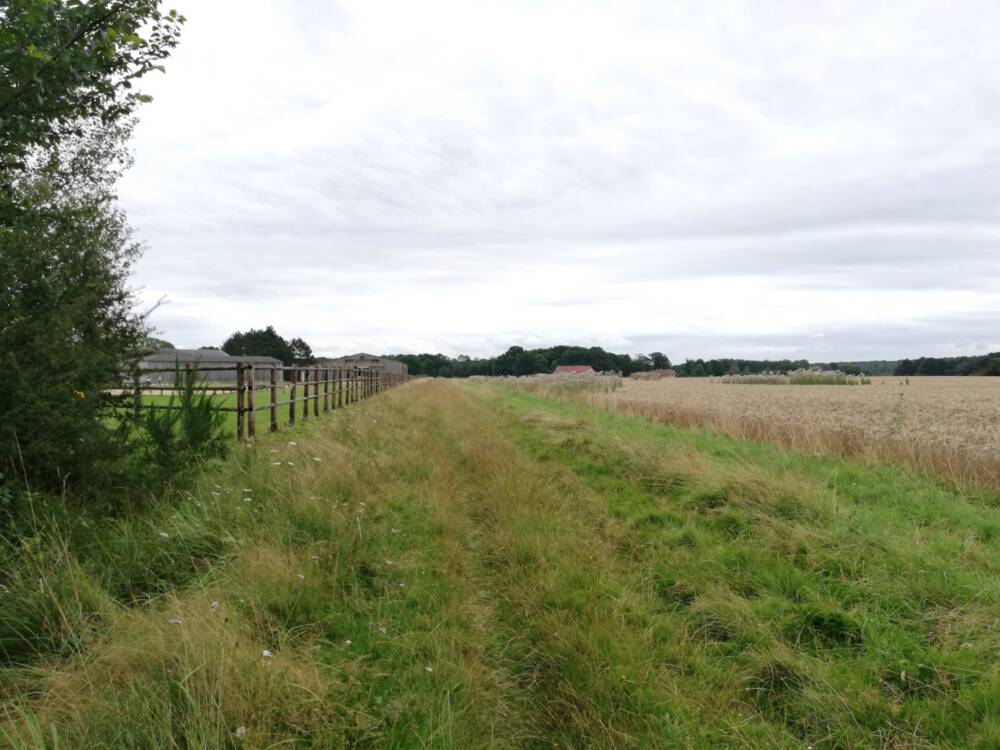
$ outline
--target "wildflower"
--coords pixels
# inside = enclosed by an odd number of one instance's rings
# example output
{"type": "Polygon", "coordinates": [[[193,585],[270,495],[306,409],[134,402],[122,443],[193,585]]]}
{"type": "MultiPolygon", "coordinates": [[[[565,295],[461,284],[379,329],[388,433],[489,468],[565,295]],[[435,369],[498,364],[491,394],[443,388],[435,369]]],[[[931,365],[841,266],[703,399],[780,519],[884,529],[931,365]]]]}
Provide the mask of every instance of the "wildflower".
{"type": "Polygon", "coordinates": [[[279,451],[276,449],[271,449],[270,448],[269,453],[276,453],[279,451]]]}
{"type": "Polygon", "coordinates": [[[285,463],[290,466],[294,466],[295,465],[294,462],[289,461],[285,463]]]}
{"type": "Polygon", "coordinates": [[[401,582],[397,583],[400,588],[405,588],[405,583],[401,581],[401,582]]]}
{"type": "Polygon", "coordinates": [[[322,462],[322,459],[318,457],[314,457],[311,459],[315,462],[322,462]]]}
{"type": "Polygon", "coordinates": [[[263,659],[264,658],[273,658],[273,655],[271,651],[267,649],[263,649],[261,653],[263,659]]]}
{"type": "Polygon", "coordinates": [[[250,503],[252,502],[252,498],[247,497],[242,500],[246,503],[250,503]]]}
{"type": "Polygon", "coordinates": [[[79,400],[83,400],[86,397],[84,392],[79,390],[74,389],[72,392],[73,396],[79,400]]]}
{"type": "Polygon", "coordinates": [[[383,626],[381,626],[380,628],[379,626],[379,631],[382,635],[386,635],[387,633],[387,628],[383,626]]]}
{"type": "Polygon", "coordinates": [[[305,576],[302,574],[297,574],[297,576],[299,579],[304,581],[305,580],[305,576]]]}
{"type": "Polygon", "coordinates": [[[241,491],[244,493],[252,493],[253,491],[254,490],[247,488],[245,488],[241,491]]]}
{"type": "Polygon", "coordinates": [[[289,441],[291,442],[288,442],[288,446],[293,447],[297,446],[297,443],[293,441],[289,441]]]}
{"type": "Polygon", "coordinates": [[[220,493],[218,492],[213,492],[215,491],[211,492],[211,495],[215,497],[220,497],[220,493]]]}
{"type": "Polygon", "coordinates": [[[315,561],[319,561],[320,560],[319,556],[314,555],[310,557],[312,558],[311,559],[315,561]]]}
{"type": "Polygon", "coordinates": [[[245,736],[247,729],[245,726],[236,727],[235,734],[237,738],[241,738],[245,736]]]}
{"type": "Polygon", "coordinates": [[[168,623],[174,625],[178,625],[183,623],[183,619],[179,618],[173,618],[169,620],[168,619],[168,623]]]}
{"type": "Polygon", "coordinates": [[[210,604],[210,608],[213,610],[218,609],[219,605],[220,607],[220,602],[218,601],[212,601],[210,604]]]}
{"type": "Polygon", "coordinates": [[[425,671],[429,673],[431,673],[433,672],[433,668],[430,666],[425,666],[425,671]]]}
{"type": "Polygon", "coordinates": [[[167,532],[161,531],[160,530],[159,535],[160,537],[165,539],[169,538],[169,534],[167,532]]]}
{"type": "Polygon", "coordinates": [[[272,465],[275,466],[281,466],[283,462],[279,461],[275,461],[277,462],[272,462],[272,465]]]}
{"type": "Polygon", "coordinates": [[[345,645],[347,646],[351,646],[352,644],[352,640],[348,639],[347,638],[344,642],[345,645]]]}

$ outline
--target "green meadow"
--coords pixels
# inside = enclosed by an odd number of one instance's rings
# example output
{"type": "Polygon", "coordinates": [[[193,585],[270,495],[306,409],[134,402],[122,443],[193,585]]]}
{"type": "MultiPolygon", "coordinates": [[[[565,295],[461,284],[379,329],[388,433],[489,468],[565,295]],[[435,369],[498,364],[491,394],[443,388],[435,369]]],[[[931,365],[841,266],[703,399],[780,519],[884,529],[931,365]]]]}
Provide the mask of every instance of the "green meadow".
{"type": "Polygon", "coordinates": [[[36,508],[32,534],[2,550],[0,602],[0,745],[16,748],[835,748],[995,748],[1000,746],[1000,518],[997,497],[961,491],[902,471],[816,457],[486,385],[425,379],[236,449],[231,459],[205,466],[195,486],[145,509],[111,519],[51,501],[36,508]]]}

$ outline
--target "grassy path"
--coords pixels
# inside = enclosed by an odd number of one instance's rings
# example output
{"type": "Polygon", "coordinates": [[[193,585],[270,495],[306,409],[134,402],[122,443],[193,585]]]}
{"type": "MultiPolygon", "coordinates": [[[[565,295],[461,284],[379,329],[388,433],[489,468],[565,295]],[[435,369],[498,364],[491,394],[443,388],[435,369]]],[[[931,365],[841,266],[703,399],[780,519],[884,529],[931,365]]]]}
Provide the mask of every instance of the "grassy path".
{"type": "Polygon", "coordinates": [[[425,380],[272,437],[206,474],[202,485],[178,505],[101,526],[64,526],[39,548],[12,551],[1,569],[6,607],[0,610],[0,735],[13,747],[201,748],[340,747],[446,748],[997,747],[1000,739],[1000,514],[992,497],[966,497],[897,472],[797,456],[757,445],[481,386],[425,380]]]}

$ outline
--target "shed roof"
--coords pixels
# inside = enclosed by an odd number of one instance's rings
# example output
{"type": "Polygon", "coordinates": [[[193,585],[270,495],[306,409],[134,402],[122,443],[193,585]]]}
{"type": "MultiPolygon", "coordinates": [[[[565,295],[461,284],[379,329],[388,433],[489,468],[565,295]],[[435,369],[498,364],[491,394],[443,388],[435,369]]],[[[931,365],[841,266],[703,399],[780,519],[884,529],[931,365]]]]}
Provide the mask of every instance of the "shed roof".
{"type": "Polygon", "coordinates": [[[200,361],[204,362],[233,361],[232,357],[223,351],[218,349],[160,349],[142,357],[142,361],[159,362],[171,362],[178,361],[183,362],[200,361]]]}

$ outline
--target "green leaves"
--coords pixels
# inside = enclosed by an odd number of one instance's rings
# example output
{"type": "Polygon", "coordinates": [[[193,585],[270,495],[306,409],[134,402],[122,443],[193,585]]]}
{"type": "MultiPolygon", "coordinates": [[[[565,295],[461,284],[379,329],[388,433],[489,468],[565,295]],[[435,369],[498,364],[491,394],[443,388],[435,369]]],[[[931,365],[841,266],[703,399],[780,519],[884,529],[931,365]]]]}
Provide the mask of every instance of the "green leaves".
{"type": "Polygon", "coordinates": [[[163,15],[159,11],[160,0],[133,0],[127,3],[108,0],[9,0],[0,21],[0,164],[8,168],[33,148],[54,148],[83,120],[98,119],[110,125],[128,119],[138,105],[150,100],[125,84],[162,68],[162,62],[177,44],[184,18],[174,11],[163,15]]]}

